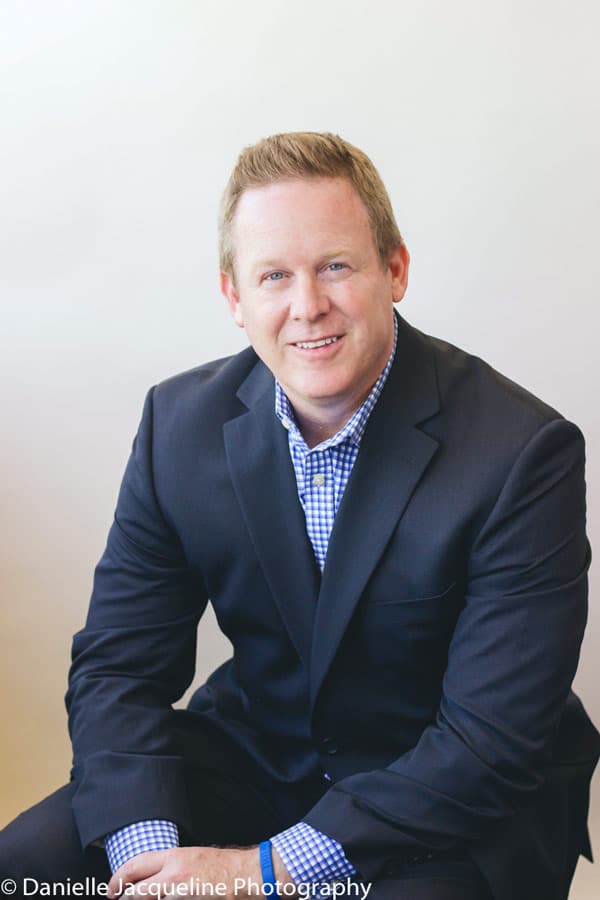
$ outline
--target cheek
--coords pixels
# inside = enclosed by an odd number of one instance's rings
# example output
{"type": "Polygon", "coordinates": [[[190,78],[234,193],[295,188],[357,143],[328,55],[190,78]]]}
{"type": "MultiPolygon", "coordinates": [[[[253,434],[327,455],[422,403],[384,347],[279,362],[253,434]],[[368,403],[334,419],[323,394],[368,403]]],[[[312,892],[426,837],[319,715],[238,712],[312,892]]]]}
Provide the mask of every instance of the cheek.
{"type": "Polygon", "coordinates": [[[338,310],[348,318],[357,323],[372,321],[377,315],[376,309],[381,303],[378,292],[372,290],[370,286],[353,285],[346,283],[339,285],[339,290],[333,296],[333,301],[338,310]]]}
{"type": "Polygon", "coordinates": [[[285,316],[283,316],[279,310],[264,307],[259,310],[253,308],[244,310],[244,322],[246,331],[250,340],[253,345],[266,347],[276,342],[285,320],[285,316]]]}

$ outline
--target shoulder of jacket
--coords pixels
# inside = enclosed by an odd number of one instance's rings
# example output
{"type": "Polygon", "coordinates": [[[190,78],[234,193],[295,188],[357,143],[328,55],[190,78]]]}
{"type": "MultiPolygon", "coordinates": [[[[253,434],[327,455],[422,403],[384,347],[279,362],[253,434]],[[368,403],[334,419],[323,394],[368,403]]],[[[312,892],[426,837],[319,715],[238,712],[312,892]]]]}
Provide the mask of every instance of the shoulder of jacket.
{"type": "Polygon", "coordinates": [[[155,404],[169,404],[187,402],[201,402],[212,397],[222,400],[228,396],[235,397],[238,389],[258,362],[258,358],[253,348],[249,347],[236,354],[216,359],[172,376],[159,383],[152,389],[155,404]]]}
{"type": "Polygon", "coordinates": [[[447,341],[430,335],[413,328],[414,336],[432,354],[442,404],[455,402],[469,403],[473,414],[491,407],[513,413],[519,419],[529,421],[532,426],[540,426],[549,421],[563,418],[561,413],[527,389],[502,373],[482,358],[447,341]]]}

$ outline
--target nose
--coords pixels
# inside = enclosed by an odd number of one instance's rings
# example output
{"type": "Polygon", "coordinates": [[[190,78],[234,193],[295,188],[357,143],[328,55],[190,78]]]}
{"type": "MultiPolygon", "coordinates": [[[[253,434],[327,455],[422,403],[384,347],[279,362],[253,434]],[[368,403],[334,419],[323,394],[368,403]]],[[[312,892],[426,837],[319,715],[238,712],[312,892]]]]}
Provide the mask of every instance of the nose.
{"type": "Polygon", "coordinates": [[[327,313],[330,308],[330,302],[325,284],[320,283],[316,277],[307,276],[298,279],[292,291],[290,302],[290,317],[296,320],[314,321],[327,313]]]}

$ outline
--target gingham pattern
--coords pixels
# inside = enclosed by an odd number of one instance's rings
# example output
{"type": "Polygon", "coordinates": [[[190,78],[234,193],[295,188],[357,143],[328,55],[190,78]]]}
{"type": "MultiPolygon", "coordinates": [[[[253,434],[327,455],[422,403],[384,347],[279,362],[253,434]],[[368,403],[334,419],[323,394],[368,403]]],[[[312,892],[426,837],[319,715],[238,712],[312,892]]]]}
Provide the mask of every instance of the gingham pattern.
{"type": "Polygon", "coordinates": [[[287,430],[289,447],[296,478],[299,497],[305,514],[308,534],[321,570],[325,565],[328,544],[335,517],[359,450],[360,443],[369,417],[381,393],[393,361],[397,339],[397,321],[394,315],[394,339],[393,348],[386,365],[367,398],[342,429],[333,436],[311,449],[307,445],[297,425],[291,405],[278,381],[275,386],[276,395],[275,406],[277,416],[287,430]]]}
{"type": "MultiPolygon", "coordinates": [[[[320,568],[324,568],[328,544],[335,517],[355,461],[368,419],[380,395],[389,373],[395,355],[397,339],[397,321],[394,315],[394,337],[393,348],[385,367],[366,400],[337,434],[312,449],[308,448],[297,426],[292,408],[280,384],[276,381],[275,412],[287,431],[291,457],[297,483],[299,498],[305,514],[308,533],[320,568]]],[[[342,879],[357,872],[345,856],[342,846],[336,841],[301,822],[272,838],[272,843],[295,882],[321,882],[342,879]]],[[[151,820],[128,826],[106,838],[105,844],[110,865],[113,872],[131,857],[139,853],[179,846],[177,826],[170,822],[151,820]]]]}
{"type": "Polygon", "coordinates": [[[302,821],[270,839],[272,844],[296,883],[326,882],[343,879],[356,873],[356,869],[346,858],[340,844],[302,821]]]}
{"type": "Polygon", "coordinates": [[[179,838],[177,825],[171,821],[159,820],[147,820],[127,826],[108,836],[105,841],[105,847],[110,867],[113,873],[119,868],[130,858],[141,853],[158,850],[170,849],[179,845],[179,838]]]}

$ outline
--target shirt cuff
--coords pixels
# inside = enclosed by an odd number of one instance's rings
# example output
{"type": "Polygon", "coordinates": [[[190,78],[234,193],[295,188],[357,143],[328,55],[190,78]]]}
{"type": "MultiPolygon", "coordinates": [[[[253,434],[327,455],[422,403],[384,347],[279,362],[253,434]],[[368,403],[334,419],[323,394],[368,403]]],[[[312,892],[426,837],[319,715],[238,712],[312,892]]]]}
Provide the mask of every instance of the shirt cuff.
{"type": "Polygon", "coordinates": [[[131,824],[105,837],[105,848],[107,853],[109,865],[113,873],[132,857],[145,852],[170,849],[179,846],[179,837],[177,825],[171,821],[161,820],[147,820],[131,824]]]}
{"type": "Polygon", "coordinates": [[[301,822],[272,837],[271,842],[289,873],[296,883],[326,882],[343,879],[355,874],[357,870],[346,857],[341,844],[305,823],[301,822]]]}

